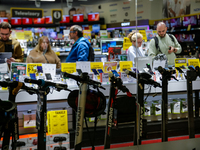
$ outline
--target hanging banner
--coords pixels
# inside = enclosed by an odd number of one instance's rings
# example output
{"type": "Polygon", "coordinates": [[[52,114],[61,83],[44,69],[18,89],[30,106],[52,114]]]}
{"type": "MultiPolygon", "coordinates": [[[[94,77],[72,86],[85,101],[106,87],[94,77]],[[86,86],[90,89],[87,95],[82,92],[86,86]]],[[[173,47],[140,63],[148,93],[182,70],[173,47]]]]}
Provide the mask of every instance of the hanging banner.
{"type": "Polygon", "coordinates": [[[20,8],[12,7],[10,8],[11,16],[14,17],[20,17],[35,18],[42,18],[43,16],[43,9],[31,8],[20,8]]]}

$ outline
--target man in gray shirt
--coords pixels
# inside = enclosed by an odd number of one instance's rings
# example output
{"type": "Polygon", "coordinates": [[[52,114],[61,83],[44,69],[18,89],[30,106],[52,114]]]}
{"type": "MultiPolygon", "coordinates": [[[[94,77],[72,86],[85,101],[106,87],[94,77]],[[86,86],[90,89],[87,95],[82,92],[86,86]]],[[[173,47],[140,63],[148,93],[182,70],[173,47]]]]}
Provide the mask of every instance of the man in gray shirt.
{"type": "Polygon", "coordinates": [[[148,56],[152,56],[153,58],[157,55],[162,53],[166,55],[168,60],[168,65],[174,65],[175,63],[176,54],[177,54],[181,53],[182,49],[180,44],[178,42],[176,38],[172,35],[171,35],[173,39],[172,41],[171,36],[170,38],[169,34],[166,34],[167,28],[165,24],[166,23],[160,22],[157,26],[157,33],[156,37],[158,38],[158,45],[161,51],[161,52],[157,49],[155,43],[155,39],[152,39],[150,42],[148,54],[148,56]]]}

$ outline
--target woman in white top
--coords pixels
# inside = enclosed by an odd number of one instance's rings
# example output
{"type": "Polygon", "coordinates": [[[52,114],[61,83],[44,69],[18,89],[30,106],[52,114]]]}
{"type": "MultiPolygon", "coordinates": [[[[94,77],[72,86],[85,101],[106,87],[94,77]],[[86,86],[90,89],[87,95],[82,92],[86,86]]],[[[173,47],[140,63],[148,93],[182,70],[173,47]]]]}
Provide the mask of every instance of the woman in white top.
{"type": "Polygon", "coordinates": [[[132,46],[129,47],[127,57],[127,61],[131,61],[133,62],[133,66],[135,66],[134,58],[137,57],[145,57],[145,53],[143,51],[141,46],[143,41],[143,36],[139,33],[131,32],[128,36],[128,37],[132,43],[132,46]],[[137,43],[136,42],[136,37],[137,39],[137,43]],[[136,46],[136,44],[137,45],[137,49],[136,46]]]}

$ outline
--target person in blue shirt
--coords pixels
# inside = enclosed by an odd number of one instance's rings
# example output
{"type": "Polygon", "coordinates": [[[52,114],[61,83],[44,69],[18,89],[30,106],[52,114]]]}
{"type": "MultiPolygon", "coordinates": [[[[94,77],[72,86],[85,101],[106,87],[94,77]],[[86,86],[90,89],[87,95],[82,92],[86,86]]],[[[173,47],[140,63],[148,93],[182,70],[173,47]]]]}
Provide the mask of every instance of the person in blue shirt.
{"type": "Polygon", "coordinates": [[[74,43],[68,56],[66,60],[66,62],[70,62],[83,61],[88,61],[89,52],[89,48],[91,44],[90,43],[87,39],[83,37],[83,34],[81,26],[75,25],[74,25],[70,28],[70,32],[69,35],[70,39],[74,39],[75,43],[74,43]]]}

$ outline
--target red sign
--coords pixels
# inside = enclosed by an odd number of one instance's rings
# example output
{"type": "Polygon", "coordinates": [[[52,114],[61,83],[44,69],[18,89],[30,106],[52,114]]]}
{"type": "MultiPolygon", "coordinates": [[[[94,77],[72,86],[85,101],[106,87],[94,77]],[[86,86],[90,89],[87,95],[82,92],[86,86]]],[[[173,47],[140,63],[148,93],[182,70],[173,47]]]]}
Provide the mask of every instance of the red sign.
{"type": "Polygon", "coordinates": [[[32,24],[32,18],[23,18],[22,21],[23,26],[24,25],[28,25],[32,24]]]}
{"type": "Polygon", "coordinates": [[[16,17],[12,17],[11,20],[11,25],[21,25],[22,23],[21,19],[22,20],[23,19],[16,17]]]}
{"type": "Polygon", "coordinates": [[[3,22],[8,22],[8,18],[0,18],[0,23],[3,22]]]}
{"type": "Polygon", "coordinates": [[[69,23],[70,21],[70,16],[68,15],[63,15],[63,17],[62,21],[59,22],[61,23],[69,23]]]}
{"type": "Polygon", "coordinates": [[[44,19],[46,18],[34,18],[34,24],[44,24],[44,19]]]}
{"type": "Polygon", "coordinates": [[[84,21],[84,17],[83,14],[74,14],[73,17],[73,22],[83,22],[84,21]]]}
{"type": "Polygon", "coordinates": [[[46,24],[52,24],[53,22],[52,21],[52,17],[50,16],[46,16],[45,20],[46,24]]]}
{"type": "Polygon", "coordinates": [[[99,13],[89,13],[88,16],[88,21],[99,21],[99,13]]]}

